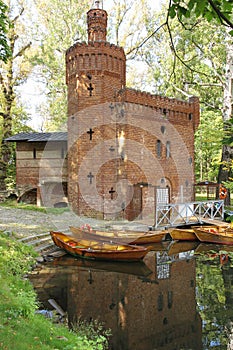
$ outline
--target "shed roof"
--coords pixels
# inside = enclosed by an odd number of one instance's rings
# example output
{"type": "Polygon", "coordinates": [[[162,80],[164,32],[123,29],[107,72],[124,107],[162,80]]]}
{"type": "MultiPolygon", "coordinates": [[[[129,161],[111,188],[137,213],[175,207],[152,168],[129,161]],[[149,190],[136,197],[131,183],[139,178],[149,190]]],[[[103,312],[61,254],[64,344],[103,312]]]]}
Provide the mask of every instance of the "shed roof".
{"type": "Polygon", "coordinates": [[[19,142],[23,141],[30,142],[39,142],[58,141],[67,141],[67,132],[48,132],[44,133],[36,132],[29,133],[21,132],[21,133],[14,135],[6,139],[5,140],[9,142],[19,142]]]}

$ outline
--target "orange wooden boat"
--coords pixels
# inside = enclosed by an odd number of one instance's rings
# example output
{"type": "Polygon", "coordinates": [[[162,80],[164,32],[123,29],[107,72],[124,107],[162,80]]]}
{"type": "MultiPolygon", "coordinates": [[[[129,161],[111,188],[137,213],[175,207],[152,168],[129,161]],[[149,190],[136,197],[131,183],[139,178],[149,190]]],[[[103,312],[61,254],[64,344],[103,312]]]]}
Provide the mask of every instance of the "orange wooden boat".
{"type": "Polygon", "coordinates": [[[136,262],[127,262],[107,261],[109,262],[98,260],[82,259],[76,258],[67,253],[61,258],[52,259],[52,261],[47,262],[45,266],[52,267],[61,267],[65,266],[67,268],[66,273],[71,273],[75,271],[75,268],[80,268],[85,269],[89,271],[103,271],[111,273],[116,272],[114,273],[133,275],[141,277],[146,277],[152,274],[154,272],[145,264],[144,260],[140,260],[136,262]]]}
{"type": "Polygon", "coordinates": [[[74,238],[61,232],[50,231],[50,233],[55,245],[63,249],[68,253],[72,255],[77,257],[95,260],[123,261],[130,261],[128,262],[138,261],[144,258],[148,251],[148,249],[144,247],[140,247],[131,245],[121,244],[113,242],[100,242],[84,239],[77,240],[74,238]]]}
{"type": "Polygon", "coordinates": [[[102,241],[106,241],[120,242],[124,244],[141,245],[161,242],[166,239],[168,232],[164,231],[148,231],[144,232],[140,231],[104,231],[81,228],[70,226],[70,230],[75,238],[80,239],[84,239],[88,238],[91,240],[102,241]]]}
{"type": "Polygon", "coordinates": [[[233,245],[233,229],[229,227],[230,228],[215,226],[214,227],[208,226],[196,228],[195,226],[194,231],[199,241],[204,242],[218,244],[233,245]]]}
{"type": "Polygon", "coordinates": [[[197,239],[196,241],[172,241],[170,245],[169,246],[168,251],[168,255],[170,256],[185,252],[195,250],[200,243],[197,239]]]}
{"type": "Polygon", "coordinates": [[[192,229],[184,228],[186,229],[176,228],[172,228],[174,229],[169,229],[169,233],[172,239],[172,240],[187,241],[197,241],[197,238],[193,229],[191,228],[192,229]]]}

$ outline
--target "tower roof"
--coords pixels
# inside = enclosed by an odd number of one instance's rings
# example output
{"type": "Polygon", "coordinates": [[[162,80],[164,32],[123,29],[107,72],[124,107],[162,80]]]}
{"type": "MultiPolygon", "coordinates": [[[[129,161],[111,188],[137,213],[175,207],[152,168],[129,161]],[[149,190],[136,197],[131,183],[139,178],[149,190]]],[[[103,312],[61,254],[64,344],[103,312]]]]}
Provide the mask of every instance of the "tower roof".
{"type": "Polygon", "coordinates": [[[107,13],[103,8],[103,2],[101,1],[94,1],[93,7],[87,12],[87,16],[88,34],[88,42],[92,42],[99,41],[106,42],[107,26],[107,13]]]}

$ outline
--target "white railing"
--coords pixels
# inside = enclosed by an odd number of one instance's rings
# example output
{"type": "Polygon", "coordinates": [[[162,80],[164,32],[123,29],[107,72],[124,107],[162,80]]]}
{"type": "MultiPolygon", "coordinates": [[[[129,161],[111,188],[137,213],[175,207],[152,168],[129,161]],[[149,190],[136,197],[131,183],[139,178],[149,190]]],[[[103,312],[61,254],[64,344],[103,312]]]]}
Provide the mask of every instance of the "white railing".
{"type": "Polygon", "coordinates": [[[155,215],[155,228],[164,227],[185,225],[200,222],[205,218],[212,219],[223,219],[224,215],[224,200],[209,200],[211,201],[199,202],[199,201],[187,203],[171,204],[172,203],[162,205],[160,204],[156,206],[155,215]]]}

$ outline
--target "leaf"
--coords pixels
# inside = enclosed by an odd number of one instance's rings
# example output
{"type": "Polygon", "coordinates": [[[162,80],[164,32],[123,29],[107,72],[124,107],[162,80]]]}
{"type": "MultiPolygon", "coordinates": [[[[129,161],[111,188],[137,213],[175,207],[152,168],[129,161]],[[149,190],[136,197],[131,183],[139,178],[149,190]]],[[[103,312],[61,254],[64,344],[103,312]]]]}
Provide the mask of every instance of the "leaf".
{"type": "Polygon", "coordinates": [[[208,22],[211,22],[214,16],[212,15],[214,14],[208,11],[205,15],[205,19],[206,18],[208,22]]]}
{"type": "Polygon", "coordinates": [[[179,6],[178,8],[178,12],[182,15],[180,16],[186,16],[187,10],[187,9],[182,6],[179,6]]]}
{"type": "Polygon", "coordinates": [[[175,19],[176,14],[175,5],[172,5],[169,9],[168,11],[169,15],[169,17],[173,19],[174,17],[175,19]]]}
{"type": "Polygon", "coordinates": [[[196,0],[190,0],[188,4],[188,9],[191,11],[194,7],[196,4],[196,0]]]}
{"type": "Polygon", "coordinates": [[[196,2],[195,13],[197,16],[198,17],[204,14],[205,10],[207,9],[208,3],[206,0],[197,0],[196,2]]]}
{"type": "Polygon", "coordinates": [[[225,1],[223,1],[222,8],[223,11],[225,12],[232,13],[233,4],[232,0],[231,2],[225,1]]]}

